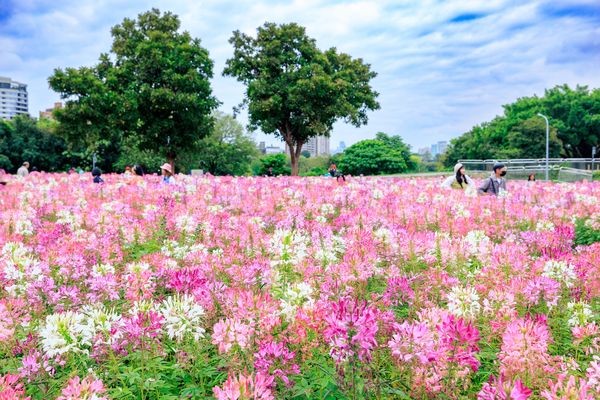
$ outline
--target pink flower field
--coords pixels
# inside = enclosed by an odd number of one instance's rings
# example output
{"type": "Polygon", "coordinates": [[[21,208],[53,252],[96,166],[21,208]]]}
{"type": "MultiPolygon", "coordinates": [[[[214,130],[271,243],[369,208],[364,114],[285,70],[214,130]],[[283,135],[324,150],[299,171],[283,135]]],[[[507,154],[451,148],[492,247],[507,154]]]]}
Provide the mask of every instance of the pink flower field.
{"type": "Polygon", "coordinates": [[[508,195],[498,198],[440,189],[438,179],[355,178],[343,183],[328,178],[210,178],[178,176],[176,185],[160,185],[158,177],[135,178],[108,174],[99,186],[87,175],[38,174],[0,186],[0,399],[484,399],[600,399],[600,243],[588,239],[600,235],[600,182],[559,184],[510,182],[508,195]]]}

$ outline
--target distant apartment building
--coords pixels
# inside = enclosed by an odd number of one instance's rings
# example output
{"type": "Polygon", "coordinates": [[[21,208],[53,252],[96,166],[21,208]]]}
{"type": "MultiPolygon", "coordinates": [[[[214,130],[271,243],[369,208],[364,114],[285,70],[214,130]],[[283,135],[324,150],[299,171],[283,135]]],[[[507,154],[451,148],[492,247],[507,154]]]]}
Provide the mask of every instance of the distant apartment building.
{"type": "Polygon", "coordinates": [[[432,157],[436,157],[437,156],[445,153],[448,145],[446,141],[440,141],[435,144],[431,144],[431,150],[430,152],[432,157]]]}
{"type": "Polygon", "coordinates": [[[62,102],[55,102],[53,107],[49,108],[44,111],[40,111],[39,116],[40,119],[45,118],[50,119],[54,119],[53,111],[63,108],[63,106],[62,102]]]}
{"type": "Polygon", "coordinates": [[[282,148],[277,146],[275,146],[269,145],[271,146],[266,146],[264,150],[264,154],[278,154],[283,153],[286,151],[282,148]]]}
{"type": "Polygon", "coordinates": [[[28,100],[27,85],[14,81],[10,78],[6,77],[0,77],[0,119],[4,119],[6,120],[11,119],[20,114],[28,114],[28,100]]]}
{"type": "Polygon", "coordinates": [[[275,154],[284,153],[285,149],[282,148],[277,146],[271,145],[267,146],[264,141],[260,141],[258,147],[259,151],[263,154],[275,154]]]}
{"type": "Polygon", "coordinates": [[[321,136],[316,136],[318,137],[313,137],[308,140],[302,147],[302,151],[308,151],[311,157],[316,157],[326,155],[330,155],[330,141],[329,137],[321,136]]]}

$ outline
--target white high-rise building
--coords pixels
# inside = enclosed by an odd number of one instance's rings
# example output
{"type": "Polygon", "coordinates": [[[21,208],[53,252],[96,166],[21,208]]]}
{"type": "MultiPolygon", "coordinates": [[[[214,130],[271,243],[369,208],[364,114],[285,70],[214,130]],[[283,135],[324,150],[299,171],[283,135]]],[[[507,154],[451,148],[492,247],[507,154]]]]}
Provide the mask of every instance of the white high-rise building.
{"type": "Polygon", "coordinates": [[[0,119],[11,119],[20,114],[28,114],[28,100],[27,85],[14,81],[7,77],[0,77],[0,119]]]}
{"type": "Polygon", "coordinates": [[[310,138],[304,145],[302,149],[307,151],[310,153],[311,157],[315,157],[325,155],[330,155],[330,141],[329,137],[320,136],[310,138]]]}

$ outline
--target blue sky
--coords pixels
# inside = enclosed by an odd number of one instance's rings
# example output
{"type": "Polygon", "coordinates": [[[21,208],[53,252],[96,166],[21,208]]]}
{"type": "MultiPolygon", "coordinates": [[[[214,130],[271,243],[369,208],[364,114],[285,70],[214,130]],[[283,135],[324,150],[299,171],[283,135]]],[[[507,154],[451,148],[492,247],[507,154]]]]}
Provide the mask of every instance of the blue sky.
{"type": "MultiPolygon", "coordinates": [[[[322,50],[335,45],[339,50],[364,59],[379,74],[372,84],[380,94],[381,110],[371,113],[369,124],[358,129],[341,123],[336,124],[332,136],[332,149],[342,140],[349,144],[372,136],[379,131],[400,135],[416,149],[438,141],[456,137],[476,124],[502,113],[501,105],[514,101],[518,97],[543,94],[544,89],[562,83],[600,87],[600,5],[599,0],[533,0],[529,1],[493,0],[411,0],[297,0],[293,1],[257,0],[0,0],[0,74],[29,85],[31,115],[37,116],[39,111],[51,106],[59,97],[48,88],[47,78],[56,67],[76,67],[96,64],[100,52],[108,52],[111,42],[110,27],[153,7],[174,12],[180,16],[183,28],[200,39],[215,61],[214,93],[223,103],[221,109],[227,113],[242,100],[244,87],[234,79],[221,76],[225,61],[233,53],[228,41],[232,31],[238,29],[250,34],[266,21],[279,23],[296,22],[304,26],[322,50]]],[[[275,143],[274,137],[257,133],[255,139],[275,143]]]]}

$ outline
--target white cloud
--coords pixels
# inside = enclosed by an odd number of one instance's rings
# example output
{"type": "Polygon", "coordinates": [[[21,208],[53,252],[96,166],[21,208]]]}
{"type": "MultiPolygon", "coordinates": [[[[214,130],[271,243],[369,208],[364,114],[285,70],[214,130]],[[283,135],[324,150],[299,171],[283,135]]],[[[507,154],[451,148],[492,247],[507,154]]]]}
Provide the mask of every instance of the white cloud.
{"type": "MultiPolygon", "coordinates": [[[[279,1],[253,0],[153,0],[75,0],[55,1],[28,0],[10,3],[9,16],[0,21],[0,74],[29,84],[31,115],[53,104],[58,96],[47,88],[46,80],[55,67],[75,67],[95,64],[100,53],[108,51],[111,43],[110,27],[153,7],[172,11],[180,16],[183,28],[201,39],[215,61],[214,92],[228,112],[241,101],[244,87],[232,78],[221,77],[221,72],[232,50],[227,40],[235,29],[251,34],[266,21],[281,23],[294,21],[304,26],[321,48],[335,46],[340,50],[365,59],[379,74],[372,84],[380,94],[382,109],[371,114],[369,126],[358,129],[337,123],[332,136],[332,148],[342,139],[348,144],[372,136],[378,131],[401,134],[410,143],[417,147],[456,136],[478,123],[488,120],[502,112],[501,105],[563,83],[600,87],[600,77],[595,71],[600,63],[599,11],[593,11],[598,0],[533,0],[529,1],[501,0],[482,1],[474,0],[348,0],[344,1],[310,0],[279,1]]],[[[272,136],[266,142],[276,142],[272,136]]]]}

